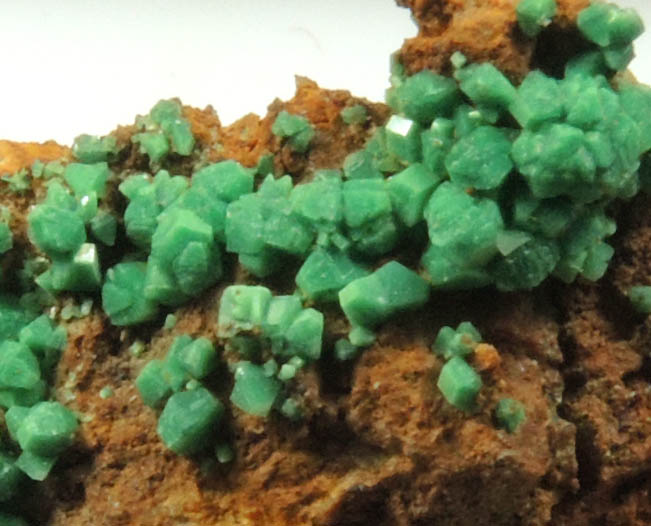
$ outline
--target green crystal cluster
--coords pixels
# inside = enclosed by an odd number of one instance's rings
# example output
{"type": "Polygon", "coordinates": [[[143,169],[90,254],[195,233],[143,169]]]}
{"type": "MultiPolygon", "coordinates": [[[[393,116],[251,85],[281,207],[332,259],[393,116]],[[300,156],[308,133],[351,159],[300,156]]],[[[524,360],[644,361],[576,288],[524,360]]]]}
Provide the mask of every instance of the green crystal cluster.
{"type": "Polygon", "coordinates": [[[314,129],[308,120],[305,116],[291,114],[283,109],[276,118],[272,126],[271,130],[273,134],[281,138],[285,139],[294,150],[300,153],[306,152],[315,134],[314,129]]]}
{"type": "Polygon", "coordinates": [[[178,454],[189,455],[205,450],[215,440],[214,436],[224,411],[222,403],[201,384],[215,371],[217,364],[217,354],[211,341],[205,338],[194,339],[187,335],[182,335],[175,338],[164,360],[155,359],[148,362],[136,379],[136,385],[145,404],[156,409],[163,407],[158,424],[158,434],[166,445],[178,454]]]}
{"type": "Polygon", "coordinates": [[[7,501],[15,495],[24,475],[34,480],[43,480],[48,474],[60,454],[71,444],[78,425],[77,420],[73,413],[57,402],[47,401],[49,380],[66,344],[66,330],[62,327],[56,327],[45,314],[35,318],[15,304],[8,296],[0,304],[0,405],[5,411],[5,419],[11,440],[5,441],[0,449],[0,502],[7,501]],[[22,453],[16,458],[13,452],[19,448],[22,453]]]}
{"type": "MultiPolygon", "coordinates": [[[[282,383],[291,380],[303,366],[321,357],[324,325],[324,315],[313,308],[303,308],[300,298],[294,295],[273,296],[270,290],[261,286],[234,285],[226,288],[222,295],[217,324],[218,335],[227,341],[229,347],[244,359],[234,364],[235,383],[231,396],[233,404],[244,411],[257,416],[267,416],[273,407],[282,407],[286,400],[281,400],[282,383]]],[[[289,413],[295,417],[298,413],[298,407],[289,413]]]]}
{"type": "MultiPolygon", "coordinates": [[[[98,243],[109,246],[114,245],[117,223],[113,216],[99,208],[101,200],[106,196],[107,183],[112,174],[105,160],[89,164],[69,163],[60,174],[61,180],[57,178],[49,182],[46,199],[32,210],[28,217],[30,240],[51,259],[51,267],[37,278],[38,285],[49,292],[56,293],[65,291],[80,292],[95,292],[101,287],[102,279],[99,256],[98,243]]],[[[87,151],[83,145],[77,151],[81,158],[94,160],[101,156],[92,147],[87,151]]]]}
{"type": "Polygon", "coordinates": [[[641,314],[651,314],[651,286],[636,285],[630,288],[628,295],[630,301],[635,311],[641,314]]]}
{"type": "Polygon", "coordinates": [[[132,143],[139,145],[139,151],[149,157],[151,164],[157,164],[166,158],[168,154],[173,153],[183,156],[189,156],[194,149],[195,141],[191,128],[190,122],[184,118],[181,105],[176,100],[162,100],[155,105],[148,115],[139,119],[137,125],[141,131],[132,137],[132,143]]]}
{"type": "Polygon", "coordinates": [[[446,400],[452,405],[466,412],[474,410],[476,397],[482,385],[481,377],[465,360],[474,353],[475,348],[481,341],[481,336],[477,329],[469,322],[461,322],[456,330],[448,326],[442,327],[439,331],[432,347],[433,352],[446,360],[439,375],[437,385],[446,400]]]}

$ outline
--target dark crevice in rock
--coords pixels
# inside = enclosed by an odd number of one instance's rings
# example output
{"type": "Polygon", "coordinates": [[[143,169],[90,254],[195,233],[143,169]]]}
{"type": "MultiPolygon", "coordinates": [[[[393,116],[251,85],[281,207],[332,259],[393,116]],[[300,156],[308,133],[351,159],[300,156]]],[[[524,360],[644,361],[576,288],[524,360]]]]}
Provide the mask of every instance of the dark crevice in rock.
{"type": "Polygon", "coordinates": [[[565,29],[553,24],[542,31],[537,38],[535,49],[531,61],[531,70],[538,69],[548,75],[558,78],[563,78],[565,67],[568,61],[581,53],[590,50],[593,46],[584,39],[576,28],[569,29],[565,29]]]}

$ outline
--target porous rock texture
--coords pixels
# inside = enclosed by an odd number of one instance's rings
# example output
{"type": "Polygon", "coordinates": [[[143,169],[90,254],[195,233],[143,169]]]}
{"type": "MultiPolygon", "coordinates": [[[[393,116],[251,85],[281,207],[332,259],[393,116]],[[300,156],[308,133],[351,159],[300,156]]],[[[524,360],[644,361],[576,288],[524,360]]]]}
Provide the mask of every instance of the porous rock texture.
{"type": "MultiPolygon", "coordinates": [[[[57,372],[56,398],[83,415],[80,437],[46,481],[23,494],[20,511],[37,524],[76,526],[261,525],[421,526],[430,525],[649,525],[651,516],[651,319],[635,315],[624,294],[632,284],[651,284],[651,200],[642,194],[615,213],[620,228],[613,241],[617,253],[606,276],[596,284],[580,280],[569,286],[550,280],[531,293],[498,293],[493,290],[434,294],[428,305],[418,313],[394,319],[380,330],[377,342],[352,364],[330,359],[333,342],[347,333],[348,326],[337,309],[326,310],[325,358],[298,373],[292,388],[307,409],[304,420],[294,423],[275,415],[265,420],[231,409],[223,431],[237,453],[232,465],[208,466],[199,460],[180,457],[165,448],[156,434],[156,413],[142,404],[133,381],[148,359],[163,356],[175,335],[207,336],[214,340],[220,286],[175,312],[179,320],[173,330],[162,330],[163,320],[128,329],[113,328],[96,304],[91,316],[67,322],[68,344],[57,372]],[[470,320],[499,352],[498,359],[474,358],[483,380],[476,414],[465,414],[446,403],[434,384],[443,362],[428,349],[440,327],[470,320]],[[492,413],[499,398],[518,398],[527,408],[527,421],[514,435],[496,428],[492,413]],[[147,343],[148,352],[136,357],[127,349],[137,338],[147,343]],[[103,400],[98,392],[111,385],[116,395],[103,400]]],[[[251,114],[230,126],[223,127],[212,109],[183,108],[199,144],[191,158],[170,157],[163,165],[172,173],[189,175],[195,163],[233,158],[252,167],[263,153],[275,154],[276,173],[289,173],[297,181],[310,177],[316,168],[338,168],[346,155],[359,148],[389,114],[388,107],[353,98],[347,92],[322,90],[311,81],[298,79],[296,96],[286,103],[274,101],[264,119],[251,114]],[[308,155],[297,154],[270,133],[271,123],[281,109],[307,116],[318,132],[308,155]],[[357,102],[366,105],[370,115],[364,125],[343,125],[340,110],[357,102]]],[[[573,35],[573,20],[588,0],[559,0],[559,16],[537,41],[526,39],[516,27],[513,0],[405,0],[420,24],[419,36],[405,43],[400,56],[411,73],[426,67],[446,72],[452,51],[461,50],[472,60],[491,60],[516,80],[534,66],[556,67],[541,48],[550,35],[573,35]]],[[[121,177],[147,167],[147,161],[129,141],[135,127],[121,127],[115,133],[122,151],[111,167],[117,175],[106,200],[119,212],[126,206],[116,189],[121,177]]],[[[55,145],[33,146],[0,141],[0,172],[13,171],[35,160],[71,155],[55,145]]],[[[25,236],[25,217],[31,204],[45,195],[38,180],[31,191],[20,197],[1,196],[12,208],[16,241],[11,257],[22,258],[30,249],[25,236]]],[[[280,293],[291,293],[296,268],[288,268],[286,274],[262,282],[280,293]]],[[[210,386],[225,401],[232,386],[225,367],[210,386]]],[[[226,278],[244,283],[259,283],[240,269],[226,278]]],[[[60,307],[73,299],[63,295],[60,307]]]]}

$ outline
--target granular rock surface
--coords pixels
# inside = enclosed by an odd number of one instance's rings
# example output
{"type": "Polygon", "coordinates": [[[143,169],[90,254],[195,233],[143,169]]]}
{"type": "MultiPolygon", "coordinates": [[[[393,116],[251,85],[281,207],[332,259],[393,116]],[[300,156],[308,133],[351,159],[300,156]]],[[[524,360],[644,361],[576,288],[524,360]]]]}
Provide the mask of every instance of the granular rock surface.
{"type": "MultiPolygon", "coordinates": [[[[83,415],[79,438],[45,482],[22,495],[19,511],[37,524],[76,526],[159,525],[368,525],[388,526],[461,525],[651,525],[651,319],[635,314],[625,295],[631,285],[651,282],[651,199],[643,194],[613,213],[620,227],[612,242],[616,253],[606,277],[595,283],[580,280],[569,286],[550,280],[530,293],[499,293],[489,288],[470,292],[437,292],[423,310],[394,319],[379,330],[377,342],[352,363],[326,358],[298,373],[291,386],[307,410],[298,423],[274,415],[265,420],[232,409],[226,431],[237,455],[232,463],[221,466],[179,456],[164,447],[156,433],[156,414],[142,403],[133,381],[150,358],[162,357],[176,334],[214,338],[221,286],[178,310],[174,329],[161,329],[163,319],[129,329],[114,328],[97,305],[89,317],[67,322],[68,344],[56,373],[56,398],[83,415]],[[474,360],[484,382],[474,414],[463,413],[445,402],[435,383],[444,362],[428,349],[440,327],[470,320],[499,354],[476,354],[474,360]],[[521,401],[527,409],[527,420],[513,435],[495,426],[493,411],[498,400],[507,397],[521,401]],[[147,351],[138,357],[128,350],[136,339],[147,343],[147,351]],[[98,394],[107,385],[115,394],[105,399],[98,394]]],[[[340,167],[345,155],[359,148],[389,114],[387,106],[353,98],[348,92],[323,90],[309,80],[298,78],[296,96],[288,102],[275,101],[263,119],[251,114],[230,126],[223,127],[212,109],[183,108],[199,145],[192,158],[169,158],[165,169],[188,176],[199,160],[234,159],[253,167],[263,153],[273,153],[277,173],[289,173],[296,182],[309,179],[316,169],[340,167]],[[270,132],[272,122],[282,109],[307,116],[317,132],[308,155],[297,154],[270,132]],[[362,103],[370,115],[364,124],[345,126],[338,115],[344,107],[362,103]]],[[[574,19],[588,0],[559,0],[559,14],[537,41],[527,40],[517,31],[513,0],[418,0],[406,2],[421,26],[418,37],[406,42],[400,54],[410,73],[426,68],[445,72],[452,52],[459,50],[475,61],[490,60],[516,80],[541,63],[552,69],[555,61],[544,57],[546,40],[560,34],[571,43],[574,19]]],[[[52,145],[20,145],[0,140],[0,173],[29,166],[34,161],[69,156],[67,149],[52,145]]],[[[44,186],[36,181],[32,190],[7,202],[16,220],[16,252],[29,251],[25,217],[32,202],[43,198],[44,186]]],[[[123,127],[114,132],[123,151],[111,165],[115,173],[128,173],[147,167],[147,161],[130,142],[134,127],[123,127]]],[[[349,326],[340,312],[326,312],[326,352],[349,326]]],[[[263,283],[279,293],[290,293],[296,268],[263,283]]],[[[233,386],[225,369],[209,386],[224,400],[233,386]]],[[[125,206],[113,183],[107,200],[119,211],[125,206]]],[[[230,279],[250,284],[259,282],[240,269],[230,279]]],[[[74,299],[63,295],[59,307],[74,299]]]]}

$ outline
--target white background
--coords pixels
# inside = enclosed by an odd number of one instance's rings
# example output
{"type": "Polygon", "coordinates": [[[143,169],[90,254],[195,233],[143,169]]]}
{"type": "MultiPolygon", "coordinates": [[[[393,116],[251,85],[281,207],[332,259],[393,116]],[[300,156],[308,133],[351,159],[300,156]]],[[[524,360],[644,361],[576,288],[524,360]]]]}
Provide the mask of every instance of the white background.
{"type": "MultiPolygon", "coordinates": [[[[400,47],[404,39],[417,33],[408,11],[387,0],[186,0],[182,2],[166,0],[0,0],[0,138],[21,141],[42,141],[53,139],[68,145],[78,133],[104,134],[144,113],[159,99],[177,96],[185,103],[202,108],[211,103],[225,125],[251,111],[262,115],[275,96],[286,100],[294,94],[294,74],[309,76],[323,87],[348,89],[356,95],[380,102],[387,86],[389,54],[400,47]]],[[[651,7],[649,0],[620,0],[620,5],[637,7],[650,31],[637,41],[637,57],[651,57],[651,7]]],[[[631,67],[640,80],[651,84],[651,60],[636,59],[631,67]]]]}

